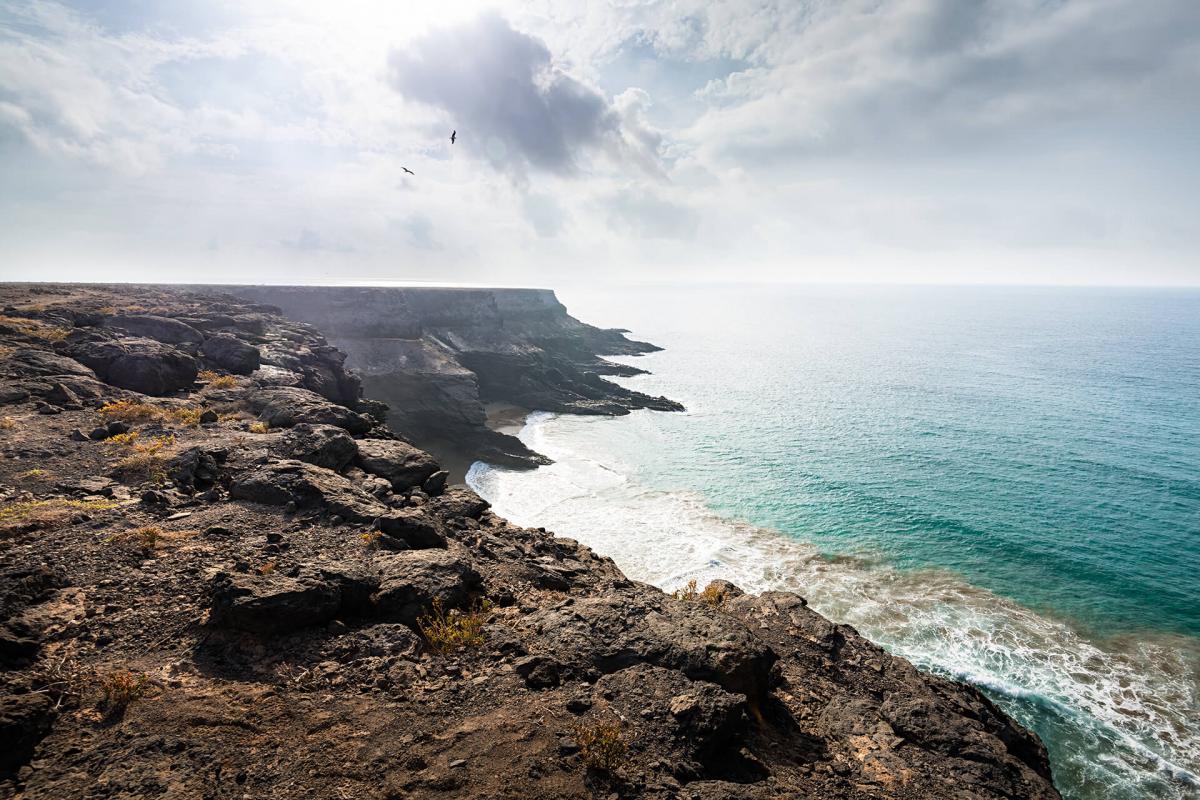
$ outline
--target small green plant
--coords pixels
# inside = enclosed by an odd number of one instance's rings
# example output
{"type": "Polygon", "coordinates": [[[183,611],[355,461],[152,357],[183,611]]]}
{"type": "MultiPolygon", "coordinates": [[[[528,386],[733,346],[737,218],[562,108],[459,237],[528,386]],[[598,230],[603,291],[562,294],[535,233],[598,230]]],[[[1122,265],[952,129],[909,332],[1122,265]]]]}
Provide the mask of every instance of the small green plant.
{"type": "Polygon", "coordinates": [[[714,583],[711,583],[702,590],[698,590],[698,585],[696,579],[691,579],[685,586],[673,593],[674,598],[695,602],[700,602],[715,607],[719,607],[726,601],[726,593],[714,583]]]}
{"type": "Polygon", "coordinates": [[[628,744],[624,736],[621,723],[616,720],[577,725],[574,731],[574,739],[579,746],[582,759],[587,767],[599,770],[610,772],[626,764],[628,753],[628,744]]]}
{"type": "Polygon", "coordinates": [[[99,687],[101,694],[99,707],[108,714],[113,715],[121,713],[133,702],[149,695],[150,691],[150,684],[147,676],[126,671],[116,671],[99,677],[99,687]]]}
{"type": "Polygon", "coordinates": [[[486,599],[479,601],[466,611],[457,609],[445,610],[441,599],[435,597],[427,614],[418,619],[418,628],[433,652],[444,654],[464,649],[482,646],[484,640],[483,629],[493,605],[486,599]]]}

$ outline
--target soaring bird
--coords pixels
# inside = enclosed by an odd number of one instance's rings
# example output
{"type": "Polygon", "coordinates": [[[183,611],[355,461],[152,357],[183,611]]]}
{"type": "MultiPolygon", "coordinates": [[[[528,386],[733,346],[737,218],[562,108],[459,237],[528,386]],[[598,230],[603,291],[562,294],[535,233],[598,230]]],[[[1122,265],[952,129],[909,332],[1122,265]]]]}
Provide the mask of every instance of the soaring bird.
{"type": "Polygon", "coordinates": [[[456,130],[453,130],[450,139],[451,143],[454,144],[456,140],[456,134],[457,134],[456,130]]]}
{"type": "Polygon", "coordinates": [[[415,173],[406,167],[402,167],[402,170],[407,173],[415,176],[415,173]]]}

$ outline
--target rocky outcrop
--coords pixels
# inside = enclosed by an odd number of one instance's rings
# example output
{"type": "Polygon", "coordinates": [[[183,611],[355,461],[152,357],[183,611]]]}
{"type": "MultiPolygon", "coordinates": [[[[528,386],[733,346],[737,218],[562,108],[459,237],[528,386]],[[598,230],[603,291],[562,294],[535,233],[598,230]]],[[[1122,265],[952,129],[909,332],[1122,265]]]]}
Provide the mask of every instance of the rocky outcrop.
{"type": "MultiPolygon", "coordinates": [[[[0,778],[0,795],[24,797],[374,797],[881,798],[1057,798],[1041,743],[971,687],[929,675],[816,613],[795,593],[748,594],[722,583],[695,600],[628,580],[612,561],[571,540],[508,523],[466,486],[449,485],[435,458],[380,424],[380,410],[358,396],[356,379],[315,329],[230,296],[151,288],[18,287],[3,289],[7,316],[55,327],[44,339],[0,338],[0,380],[26,392],[5,405],[0,457],[0,778]],[[94,369],[66,356],[87,342],[126,351],[147,341],[203,363],[206,343],[223,334],[248,342],[262,353],[262,365],[249,375],[180,385],[169,399],[127,388],[99,359],[94,369]],[[146,311],[110,324],[111,307],[137,303],[146,311]],[[115,399],[134,414],[117,421],[99,409],[115,399]],[[111,469],[129,458],[145,469],[111,469]]],[[[600,333],[582,333],[557,347],[581,364],[600,333]]],[[[526,331],[547,336],[561,324],[554,310],[524,317],[526,331]]]]}
{"type": "Polygon", "coordinates": [[[361,375],[367,396],[388,403],[392,428],[433,453],[521,468],[548,463],[515,438],[488,429],[484,405],[497,401],[529,409],[580,414],[618,415],[642,408],[671,412],[683,409],[677,402],[628,390],[603,377],[638,374],[642,370],[604,360],[602,355],[639,355],[659,348],[629,339],[620,331],[596,328],[573,319],[551,291],[526,289],[436,289],[317,287],[225,287],[237,295],[280,307],[288,316],[315,324],[348,358],[347,364],[361,375]]]}

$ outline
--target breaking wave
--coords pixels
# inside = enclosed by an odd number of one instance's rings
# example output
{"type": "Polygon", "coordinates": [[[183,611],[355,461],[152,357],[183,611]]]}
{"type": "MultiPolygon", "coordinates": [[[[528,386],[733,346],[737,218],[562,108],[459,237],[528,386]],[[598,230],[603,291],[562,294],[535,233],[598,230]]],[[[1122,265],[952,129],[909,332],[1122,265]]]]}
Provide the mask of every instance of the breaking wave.
{"type": "Polygon", "coordinates": [[[475,463],[467,481],[503,515],[517,524],[544,526],[613,558],[630,577],[670,590],[689,580],[728,579],[749,591],[788,590],[803,594],[814,609],[836,621],[852,625],[869,638],[924,669],[978,685],[1020,722],[1036,730],[1050,748],[1057,786],[1070,798],[1192,798],[1200,796],[1200,648],[1193,637],[1151,631],[1105,639],[1088,638],[1067,620],[1036,611],[969,583],[954,573],[933,569],[899,569],[871,553],[829,556],[798,538],[714,513],[703,496],[683,491],[663,491],[640,485],[620,463],[604,463],[552,415],[537,412],[529,417],[520,438],[556,462],[533,472],[515,472],[475,463]]]}

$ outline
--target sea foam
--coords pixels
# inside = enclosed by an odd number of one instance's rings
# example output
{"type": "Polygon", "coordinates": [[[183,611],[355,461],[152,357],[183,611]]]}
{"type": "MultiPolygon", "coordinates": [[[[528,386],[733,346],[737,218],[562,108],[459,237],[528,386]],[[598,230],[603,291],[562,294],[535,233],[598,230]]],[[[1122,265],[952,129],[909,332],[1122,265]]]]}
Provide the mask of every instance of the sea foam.
{"type": "Polygon", "coordinates": [[[507,471],[476,463],[467,480],[502,515],[519,524],[545,526],[613,558],[629,576],[670,590],[690,580],[729,579],[748,591],[789,590],[804,595],[814,609],[834,620],[852,625],[867,637],[925,669],[978,685],[1018,720],[1040,732],[1051,749],[1057,783],[1069,798],[1194,798],[1200,790],[1200,727],[1196,639],[1157,632],[1103,640],[1089,640],[1065,620],[1042,614],[966,582],[953,573],[937,569],[901,570],[868,553],[825,557],[810,543],[713,512],[703,497],[688,491],[663,491],[639,485],[622,465],[586,451],[587,437],[572,435],[572,426],[621,424],[614,420],[572,420],[538,412],[529,417],[520,438],[556,462],[531,473],[507,471]]]}

